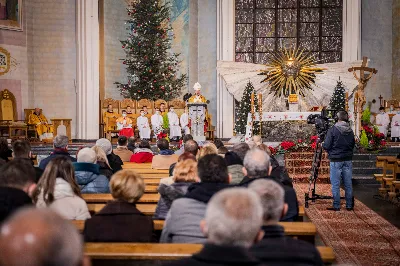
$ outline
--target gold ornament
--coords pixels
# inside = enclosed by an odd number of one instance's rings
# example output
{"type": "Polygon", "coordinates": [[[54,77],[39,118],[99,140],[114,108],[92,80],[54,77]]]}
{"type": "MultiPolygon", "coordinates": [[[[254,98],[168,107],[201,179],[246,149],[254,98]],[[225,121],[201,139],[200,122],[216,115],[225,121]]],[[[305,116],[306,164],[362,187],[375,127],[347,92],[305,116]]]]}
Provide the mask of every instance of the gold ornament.
{"type": "Polygon", "coordinates": [[[316,74],[322,74],[324,69],[316,66],[316,62],[315,58],[303,50],[294,49],[289,51],[285,49],[285,50],[273,53],[269,59],[270,63],[266,64],[267,69],[262,71],[259,75],[264,75],[267,77],[260,82],[268,82],[270,87],[270,92],[279,97],[286,97],[290,94],[295,94],[304,96],[306,90],[312,90],[311,85],[315,83],[316,74]]]}

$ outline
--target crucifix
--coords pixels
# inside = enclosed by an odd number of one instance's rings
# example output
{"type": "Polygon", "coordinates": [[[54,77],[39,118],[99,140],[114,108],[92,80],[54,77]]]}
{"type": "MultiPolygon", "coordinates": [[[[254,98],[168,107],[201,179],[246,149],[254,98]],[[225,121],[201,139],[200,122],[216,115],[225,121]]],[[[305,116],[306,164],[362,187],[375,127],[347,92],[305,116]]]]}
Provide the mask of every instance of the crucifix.
{"type": "Polygon", "coordinates": [[[349,72],[353,72],[354,77],[359,83],[357,89],[355,93],[354,102],[354,109],[355,129],[355,133],[358,135],[361,128],[361,118],[364,106],[366,102],[365,92],[365,88],[367,85],[367,83],[378,71],[374,68],[367,67],[368,61],[368,57],[363,57],[363,61],[361,67],[352,67],[348,69],[349,72]],[[358,78],[356,71],[361,71],[358,78]]]}

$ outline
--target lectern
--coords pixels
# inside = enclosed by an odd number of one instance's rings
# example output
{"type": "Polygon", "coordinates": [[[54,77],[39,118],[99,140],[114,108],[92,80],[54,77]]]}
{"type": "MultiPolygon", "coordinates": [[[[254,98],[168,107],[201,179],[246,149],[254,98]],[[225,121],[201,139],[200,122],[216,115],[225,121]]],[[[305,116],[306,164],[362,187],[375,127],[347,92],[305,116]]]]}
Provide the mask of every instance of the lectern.
{"type": "Polygon", "coordinates": [[[191,123],[191,132],[194,140],[199,141],[205,141],[206,139],[205,135],[204,134],[204,123],[206,116],[206,112],[207,104],[201,103],[191,103],[187,105],[189,109],[189,116],[191,123]]]}

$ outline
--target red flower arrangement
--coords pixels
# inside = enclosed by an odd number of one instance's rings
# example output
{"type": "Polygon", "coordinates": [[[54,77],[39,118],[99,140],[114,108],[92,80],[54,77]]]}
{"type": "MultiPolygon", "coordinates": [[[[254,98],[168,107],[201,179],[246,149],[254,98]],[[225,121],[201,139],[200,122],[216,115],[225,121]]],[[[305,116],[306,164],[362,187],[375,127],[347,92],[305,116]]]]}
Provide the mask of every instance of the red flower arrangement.
{"type": "Polygon", "coordinates": [[[311,136],[310,138],[311,142],[316,142],[318,140],[318,136],[314,135],[316,136],[311,136]]]}
{"type": "Polygon", "coordinates": [[[280,146],[285,150],[287,150],[293,147],[294,145],[295,147],[295,143],[291,141],[285,141],[281,143],[280,146]]]}
{"type": "Polygon", "coordinates": [[[378,133],[374,135],[377,137],[375,138],[381,139],[385,139],[385,135],[382,133],[378,133]]]}
{"type": "Polygon", "coordinates": [[[268,147],[271,152],[272,155],[275,155],[277,153],[277,149],[276,149],[273,147],[270,146],[268,147]]]}
{"type": "Polygon", "coordinates": [[[159,139],[168,138],[168,134],[164,133],[165,132],[161,132],[157,135],[157,139],[159,139]]]}
{"type": "Polygon", "coordinates": [[[372,128],[368,126],[363,126],[363,128],[367,134],[368,133],[373,134],[374,131],[373,128],[372,128]]]}

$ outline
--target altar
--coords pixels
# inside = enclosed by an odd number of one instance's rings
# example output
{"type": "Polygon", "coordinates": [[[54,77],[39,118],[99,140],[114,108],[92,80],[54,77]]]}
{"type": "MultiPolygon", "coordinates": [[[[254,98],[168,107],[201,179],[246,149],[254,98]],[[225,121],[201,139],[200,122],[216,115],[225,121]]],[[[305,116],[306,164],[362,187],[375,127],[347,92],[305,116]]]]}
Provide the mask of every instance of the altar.
{"type": "MultiPolygon", "coordinates": [[[[307,119],[309,115],[314,114],[320,114],[320,112],[263,112],[261,119],[261,134],[266,141],[282,141],[289,140],[304,139],[310,136],[315,134],[315,126],[313,125],[307,124],[307,119]]],[[[251,139],[252,135],[252,128],[253,122],[252,115],[253,114],[249,113],[247,119],[245,140],[247,141],[251,139]]],[[[260,121],[259,113],[257,111],[254,115],[254,122],[260,121]]]]}

